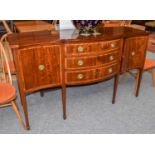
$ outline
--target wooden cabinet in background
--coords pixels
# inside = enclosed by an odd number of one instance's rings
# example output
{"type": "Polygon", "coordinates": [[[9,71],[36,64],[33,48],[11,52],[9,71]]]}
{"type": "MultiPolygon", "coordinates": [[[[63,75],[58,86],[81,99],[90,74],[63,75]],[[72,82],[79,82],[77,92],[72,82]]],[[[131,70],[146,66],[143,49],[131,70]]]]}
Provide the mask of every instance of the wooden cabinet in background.
{"type": "Polygon", "coordinates": [[[71,34],[70,30],[56,31],[43,31],[30,33],[10,34],[8,38],[11,47],[13,51],[13,55],[17,72],[18,81],[21,99],[25,115],[27,128],[29,128],[29,122],[28,115],[26,98],[26,94],[35,91],[46,88],[55,87],[57,86],[62,88],[63,117],[66,119],[66,85],[80,85],[92,83],[102,81],[114,77],[114,85],[112,101],[114,104],[118,82],[119,74],[129,71],[131,69],[139,69],[139,79],[138,84],[137,91],[136,95],[138,95],[146,51],[148,37],[148,33],[144,31],[131,28],[123,27],[113,27],[111,28],[105,28],[100,30],[101,35],[97,36],[90,36],[86,37],[75,34],[71,34]]]}

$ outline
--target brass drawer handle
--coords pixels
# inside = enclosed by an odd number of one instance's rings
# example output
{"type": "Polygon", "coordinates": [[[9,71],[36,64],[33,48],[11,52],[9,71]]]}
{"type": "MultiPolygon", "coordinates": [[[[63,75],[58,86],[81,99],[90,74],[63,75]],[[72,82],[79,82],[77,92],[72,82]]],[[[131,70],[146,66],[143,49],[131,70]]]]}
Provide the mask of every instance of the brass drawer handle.
{"type": "Polygon", "coordinates": [[[84,75],[82,74],[78,74],[77,77],[79,79],[83,79],[84,75]]]}
{"type": "Polygon", "coordinates": [[[112,67],[111,69],[110,67],[108,70],[108,73],[112,73],[113,71],[112,67]]]}
{"type": "Polygon", "coordinates": [[[115,43],[112,43],[110,44],[111,48],[115,48],[116,47],[115,43]]]}
{"type": "Polygon", "coordinates": [[[77,66],[81,66],[85,63],[84,62],[83,60],[78,60],[77,64],[79,65],[77,66]]]}
{"type": "Polygon", "coordinates": [[[110,61],[114,60],[114,56],[112,54],[110,57],[109,55],[109,60],[112,60],[110,61]]]}
{"type": "Polygon", "coordinates": [[[39,65],[38,68],[40,71],[44,70],[45,68],[45,66],[43,65],[39,65]]]}
{"type": "Polygon", "coordinates": [[[78,52],[83,52],[84,50],[85,49],[81,46],[78,47],[78,52]]]}
{"type": "Polygon", "coordinates": [[[133,57],[135,55],[135,51],[132,51],[131,54],[133,57]]]}

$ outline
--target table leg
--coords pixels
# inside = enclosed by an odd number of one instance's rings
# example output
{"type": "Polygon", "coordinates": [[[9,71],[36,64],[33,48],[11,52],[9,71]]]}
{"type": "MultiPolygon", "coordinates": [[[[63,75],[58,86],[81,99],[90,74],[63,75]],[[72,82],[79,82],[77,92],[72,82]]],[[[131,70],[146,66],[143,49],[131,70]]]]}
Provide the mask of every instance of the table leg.
{"type": "Polygon", "coordinates": [[[139,73],[136,80],[136,89],[135,96],[138,97],[139,93],[140,86],[142,78],[143,69],[139,69],[139,73]]]}
{"type": "Polygon", "coordinates": [[[152,75],[152,77],[153,87],[155,87],[155,70],[153,68],[151,71],[152,75]]]}
{"type": "Polygon", "coordinates": [[[44,97],[44,93],[42,89],[40,92],[40,96],[43,97],[44,97]]]}
{"type": "Polygon", "coordinates": [[[119,78],[119,74],[117,74],[114,78],[114,86],[113,93],[112,104],[116,103],[115,102],[115,101],[117,90],[119,78]]]}
{"type": "Polygon", "coordinates": [[[29,131],[30,128],[28,114],[27,105],[26,98],[26,94],[22,92],[20,92],[21,102],[22,104],[25,117],[26,125],[26,127],[29,131]]]}
{"type": "Polygon", "coordinates": [[[65,120],[67,118],[66,113],[66,86],[62,86],[62,98],[63,112],[63,119],[65,120]]]}

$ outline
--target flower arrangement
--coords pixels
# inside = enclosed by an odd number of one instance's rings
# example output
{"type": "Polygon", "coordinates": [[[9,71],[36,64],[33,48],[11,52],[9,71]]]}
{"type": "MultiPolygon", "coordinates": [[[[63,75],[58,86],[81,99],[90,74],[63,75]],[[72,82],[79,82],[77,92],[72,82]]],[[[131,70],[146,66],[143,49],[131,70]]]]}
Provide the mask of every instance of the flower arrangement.
{"type": "Polygon", "coordinates": [[[79,29],[80,34],[84,36],[88,36],[92,34],[94,35],[98,35],[101,33],[97,32],[97,26],[103,21],[101,20],[73,20],[73,23],[77,29],[79,29]]]}

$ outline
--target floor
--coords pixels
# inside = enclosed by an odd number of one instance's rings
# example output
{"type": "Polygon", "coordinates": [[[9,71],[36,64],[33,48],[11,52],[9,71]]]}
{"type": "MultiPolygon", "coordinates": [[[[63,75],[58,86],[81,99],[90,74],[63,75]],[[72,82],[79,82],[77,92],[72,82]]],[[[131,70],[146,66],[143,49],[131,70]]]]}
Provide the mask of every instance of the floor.
{"type": "MultiPolygon", "coordinates": [[[[29,113],[29,117],[31,128],[30,132],[23,130],[18,121],[15,114],[11,108],[4,108],[0,109],[0,133],[22,133],[26,134],[35,133],[61,133],[59,134],[66,133],[70,134],[75,133],[126,133],[155,133],[155,88],[152,87],[152,81],[151,77],[149,73],[145,72],[143,76],[139,97],[137,99],[134,95],[134,79],[129,74],[121,76],[117,94],[116,104],[112,105],[111,102],[113,86],[113,79],[103,82],[87,86],[75,87],[69,87],[67,90],[67,120],[63,120],[62,116],[61,93],[61,89],[57,89],[45,90],[45,97],[40,97],[40,93],[38,92],[27,96],[28,107],[29,113]]],[[[18,103],[20,107],[22,115],[23,117],[23,113],[19,98],[18,96],[18,103]]]]}
{"type": "MultiPolygon", "coordinates": [[[[11,108],[0,109],[0,133],[155,133],[155,91],[153,87],[151,87],[151,76],[146,72],[143,77],[142,85],[139,97],[137,98],[133,95],[134,85],[134,81],[132,77],[128,76],[121,77],[120,84],[118,89],[116,105],[111,105],[112,86],[113,82],[112,80],[100,83],[94,85],[79,87],[74,87],[68,88],[67,102],[67,106],[68,118],[64,121],[62,118],[62,113],[60,89],[55,90],[51,90],[45,91],[45,96],[42,98],[39,93],[35,93],[26,97],[29,105],[29,116],[31,127],[31,131],[24,131],[21,127],[14,113],[11,108]]],[[[20,102],[18,98],[18,103],[20,102]]]]}

